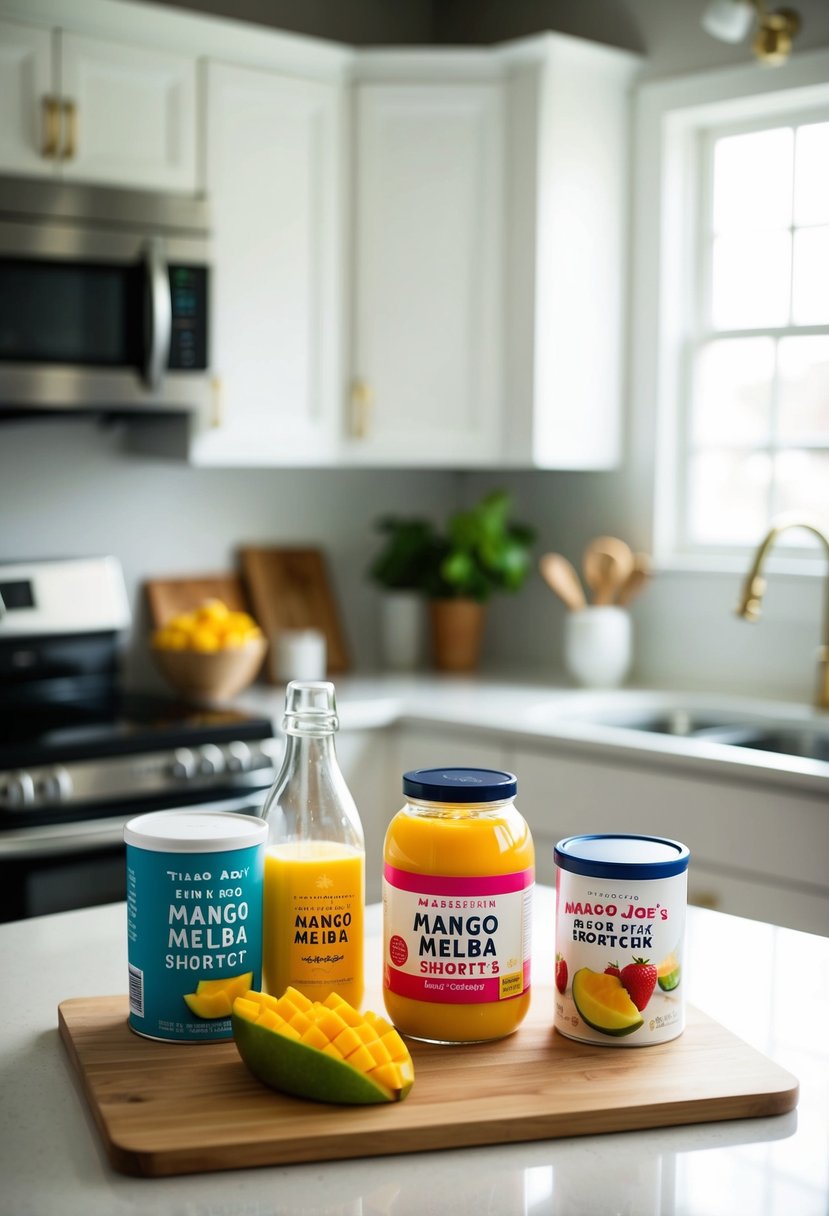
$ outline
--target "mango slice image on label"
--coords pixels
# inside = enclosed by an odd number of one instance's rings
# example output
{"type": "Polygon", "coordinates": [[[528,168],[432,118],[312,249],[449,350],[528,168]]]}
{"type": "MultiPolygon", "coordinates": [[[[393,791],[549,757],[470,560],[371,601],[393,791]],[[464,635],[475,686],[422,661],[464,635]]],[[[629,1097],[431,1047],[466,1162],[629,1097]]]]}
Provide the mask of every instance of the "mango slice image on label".
{"type": "Polygon", "coordinates": [[[414,1066],[406,1045],[387,1020],[369,1011],[361,1014],[334,992],[322,1002],[313,1002],[291,987],[279,998],[251,990],[233,1001],[232,1030],[241,1058],[254,1076],[271,1088],[298,1097],[335,1104],[369,1104],[397,1102],[406,1097],[414,1081],[414,1066]]]}
{"type": "Polygon", "coordinates": [[[612,975],[595,972],[587,968],[583,968],[575,973],[572,984],[572,994],[577,1011],[587,1025],[603,1034],[616,1037],[626,1036],[638,1030],[643,1024],[643,1017],[618,978],[612,975]]]}
{"type": "Polygon", "coordinates": [[[253,972],[247,972],[236,976],[213,980],[201,980],[194,993],[185,994],[183,998],[188,1007],[195,1016],[205,1020],[209,1019],[226,1018],[231,1015],[233,1003],[236,997],[249,990],[253,979],[253,972]]]}

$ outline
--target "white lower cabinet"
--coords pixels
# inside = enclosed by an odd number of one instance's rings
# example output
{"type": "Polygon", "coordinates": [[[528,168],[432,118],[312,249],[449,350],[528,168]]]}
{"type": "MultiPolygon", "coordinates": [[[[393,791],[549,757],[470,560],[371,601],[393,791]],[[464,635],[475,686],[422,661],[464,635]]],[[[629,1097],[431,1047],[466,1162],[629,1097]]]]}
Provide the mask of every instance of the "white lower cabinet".
{"type": "Polygon", "coordinates": [[[829,933],[829,879],[825,863],[829,853],[829,817],[824,798],[693,774],[683,770],[615,762],[584,753],[577,755],[549,744],[536,750],[522,747],[507,750],[507,764],[519,777],[519,807],[532,828],[536,845],[538,880],[547,883],[555,877],[552,856],[555,843],[568,834],[614,831],[655,834],[681,840],[690,847],[689,900],[725,912],[819,934],[829,933]]]}
{"type": "Polygon", "coordinates": [[[341,770],[358,809],[365,835],[366,853],[366,902],[377,902],[382,898],[381,884],[383,844],[387,823],[399,807],[399,802],[393,800],[390,763],[390,730],[343,730],[336,736],[336,748],[341,770]]]}
{"type": "Polygon", "coordinates": [[[824,797],[699,776],[684,770],[623,763],[552,743],[518,744],[508,735],[457,726],[441,727],[403,723],[383,730],[344,731],[336,743],[342,768],[361,813],[367,841],[367,898],[379,900],[383,840],[388,823],[403,803],[402,774],[410,769],[451,765],[505,769],[518,775],[517,806],[531,827],[535,844],[537,882],[555,884],[554,846],[561,838],[572,834],[616,831],[660,835],[683,841],[692,850],[688,876],[689,902],[718,911],[822,935],[829,935],[829,877],[824,866],[829,853],[829,818],[824,797]]]}

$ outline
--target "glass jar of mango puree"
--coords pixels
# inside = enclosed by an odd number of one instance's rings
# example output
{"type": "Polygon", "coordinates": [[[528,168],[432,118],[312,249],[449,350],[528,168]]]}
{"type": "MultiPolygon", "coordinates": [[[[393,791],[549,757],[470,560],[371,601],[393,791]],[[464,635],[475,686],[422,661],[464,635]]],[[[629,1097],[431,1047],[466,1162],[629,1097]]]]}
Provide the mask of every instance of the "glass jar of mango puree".
{"type": "Polygon", "coordinates": [[[530,1005],[531,908],[534,879],[534,847],[529,827],[513,803],[518,784],[514,774],[496,770],[463,768],[413,770],[402,777],[406,803],[390,823],[385,837],[383,887],[384,952],[384,999],[387,1012],[399,1031],[413,1038],[442,1043],[472,1043],[501,1038],[517,1030],[530,1005]]]}

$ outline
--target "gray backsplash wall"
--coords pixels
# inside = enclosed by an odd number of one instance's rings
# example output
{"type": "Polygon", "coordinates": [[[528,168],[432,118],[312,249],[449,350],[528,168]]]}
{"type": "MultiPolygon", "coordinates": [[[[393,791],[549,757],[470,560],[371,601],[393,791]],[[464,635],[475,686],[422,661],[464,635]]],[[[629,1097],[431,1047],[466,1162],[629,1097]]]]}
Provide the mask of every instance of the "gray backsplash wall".
{"type": "MultiPolygon", "coordinates": [[[[556,549],[577,562],[587,539],[598,533],[614,532],[641,548],[626,508],[624,473],[483,472],[318,470],[209,470],[133,455],[123,450],[121,429],[83,420],[51,419],[0,426],[0,560],[115,553],[123,564],[133,611],[134,634],[124,659],[127,679],[132,686],[160,686],[146,655],[148,624],[141,583],[148,578],[234,570],[236,549],[242,543],[315,545],[324,549],[355,665],[366,670],[377,666],[378,593],[366,577],[366,568],[379,543],[374,521],[383,513],[422,514],[440,521],[457,506],[500,486],[512,491],[514,516],[530,522],[538,531],[536,553],[556,549]]],[[[817,581],[770,575],[764,618],[756,627],[737,621],[733,612],[741,575],[705,575],[663,571],[632,609],[636,644],[635,679],[677,686],[810,699],[821,612],[821,589],[817,581]]],[[[561,652],[562,608],[535,571],[520,594],[491,601],[485,640],[485,665],[555,675],[561,652]]]]}
{"type": "MultiPolygon", "coordinates": [[[[751,625],[736,618],[735,609],[745,570],[740,563],[723,573],[658,568],[649,589],[631,606],[634,635],[634,669],[630,679],[670,687],[812,701],[815,688],[816,658],[821,635],[824,592],[822,580],[767,571],[768,586],[761,621],[751,625]]],[[[638,531],[624,470],[611,473],[514,473],[496,478],[478,472],[461,477],[461,499],[470,503],[496,482],[512,492],[514,516],[533,524],[538,531],[537,552],[560,551],[579,567],[584,546],[594,535],[619,535],[635,549],[649,549],[648,537],[638,531]]],[[[488,653],[500,660],[543,670],[560,666],[564,608],[535,572],[520,594],[493,600],[487,628],[488,653]]]]}
{"type": "Polygon", "coordinates": [[[374,523],[382,513],[417,514],[441,520],[456,502],[457,480],[446,472],[306,470],[229,470],[193,469],[180,462],[148,459],[123,451],[121,426],[106,427],[85,419],[51,419],[0,425],[0,561],[114,553],[123,565],[133,612],[134,637],[124,660],[129,683],[156,686],[145,645],[149,628],[141,585],[146,578],[226,572],[235,569],[237,546],[247,543],[315,546],[324,549],[346,634],[356,667],[375,666],[378,594],[364,573],[381,540],[374,523]]]}

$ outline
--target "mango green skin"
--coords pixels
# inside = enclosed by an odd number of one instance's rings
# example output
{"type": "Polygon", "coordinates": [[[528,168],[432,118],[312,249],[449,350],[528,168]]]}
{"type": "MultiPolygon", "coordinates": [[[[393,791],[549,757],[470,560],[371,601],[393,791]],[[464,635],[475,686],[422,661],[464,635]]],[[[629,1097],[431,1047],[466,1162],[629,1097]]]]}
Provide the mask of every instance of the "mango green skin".
{"type": "Polygon", "coordinates": [[[272,1089],[298,1097],[331,1104],[358,1105],[389,1103],[402,1100],[410,1090],[411,1082],[396,1092],[374,1081],[344,1060],[337,1060],[318,1049],[286,1037],[278,1032],[255,1024],[233,1012],[231,1019],[233,1034],[241,1058],[254,1076],[272,1089]]]}
{"type": "Polygon", "coordinates": [[[672,991],[677,988],[680,982],[681,973],[681,969],[678,965],[673,971],[664,976],[658,977],[658,985],[660,989],[667,992],[672,991]]]}
{"type": "Polygon", "coordinates": [[[580,1016],[586,1025],[600,1033],[614,1037],[624,1037],[638,1030],[643,1024],[643,1019],[637,1011],[637,1018],[626,1024],[613,1027],[607,1024],[599,1024],[596,1020],[592,1020],[585,1015],[585,1011],[580,1000],[580,992],[581,982],[586,978],[595,974],[589,968],[584,968],[576,972],[572,984],[572,994],[575,1006],[580,1016]]]}

